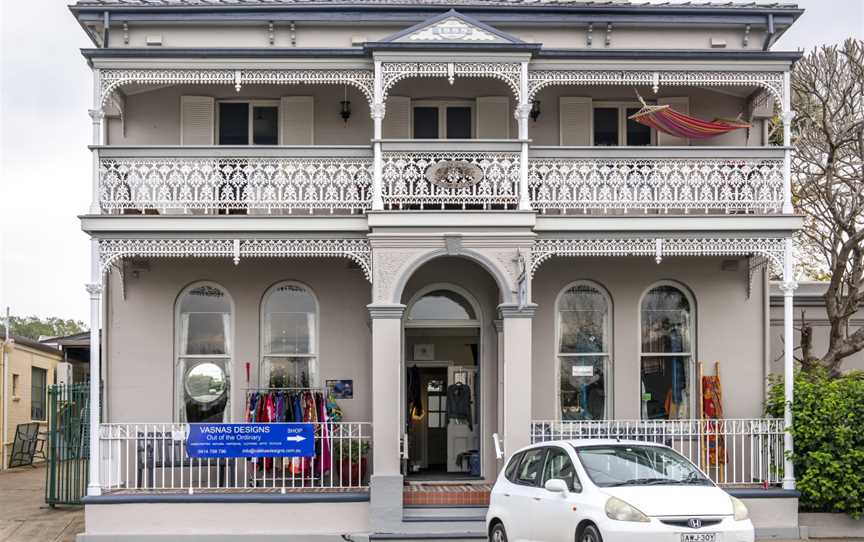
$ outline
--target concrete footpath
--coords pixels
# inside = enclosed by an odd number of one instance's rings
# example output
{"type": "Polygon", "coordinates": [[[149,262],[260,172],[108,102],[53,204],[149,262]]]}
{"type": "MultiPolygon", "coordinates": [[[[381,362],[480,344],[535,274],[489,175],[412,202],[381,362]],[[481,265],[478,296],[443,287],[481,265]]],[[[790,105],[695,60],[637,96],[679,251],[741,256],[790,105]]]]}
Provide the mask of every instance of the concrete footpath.
{"type": "Polygon", "coordinates": [[[58,506],[52,509],[44,503],[45,467],[22,467],[0,473],[0,542],[74,542],[76,534],[84,531],[84,519],[83,506],[58,506]]]}

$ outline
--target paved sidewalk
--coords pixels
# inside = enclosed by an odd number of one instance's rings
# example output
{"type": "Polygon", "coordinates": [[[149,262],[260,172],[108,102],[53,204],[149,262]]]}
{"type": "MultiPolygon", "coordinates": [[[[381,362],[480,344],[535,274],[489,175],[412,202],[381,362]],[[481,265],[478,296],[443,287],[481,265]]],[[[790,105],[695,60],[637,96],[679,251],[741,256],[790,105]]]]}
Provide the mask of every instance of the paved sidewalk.
{"type": "Polygon", "coordinates": [[[76,534],[84,531],[84,518],[83,507],[59,506],[53,509],[49,508],[44,501],[45,467],[26,467],[0,472],[0,542],[74,542],[76,534]]]}

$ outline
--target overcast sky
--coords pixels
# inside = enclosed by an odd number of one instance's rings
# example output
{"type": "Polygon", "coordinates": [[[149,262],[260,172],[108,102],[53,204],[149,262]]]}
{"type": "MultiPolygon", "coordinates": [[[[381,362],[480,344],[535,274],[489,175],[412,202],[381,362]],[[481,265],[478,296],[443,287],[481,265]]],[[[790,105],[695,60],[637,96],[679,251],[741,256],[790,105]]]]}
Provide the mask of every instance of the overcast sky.
{"type": "MultiPolygon", "coordinates": [[[[88,109],[91,105],[91,74],[77,49],[92,46],[67,9],[65,0],[0,0],[0,308],[10,305],[14,315],[56,316],[86,320],[89,314],[88,299],[84,286],[89,276],[89,246],[76,215],[86,212],[90,202],[91,176],[90,156],[86,148],[90,137],[88,109]]],[[[864,0],[802,0],[797,3],[808,11],[779,42],[775,49],[807,49],[822,43],[835,43],[853,35],[864,39],[864,0]]]]}

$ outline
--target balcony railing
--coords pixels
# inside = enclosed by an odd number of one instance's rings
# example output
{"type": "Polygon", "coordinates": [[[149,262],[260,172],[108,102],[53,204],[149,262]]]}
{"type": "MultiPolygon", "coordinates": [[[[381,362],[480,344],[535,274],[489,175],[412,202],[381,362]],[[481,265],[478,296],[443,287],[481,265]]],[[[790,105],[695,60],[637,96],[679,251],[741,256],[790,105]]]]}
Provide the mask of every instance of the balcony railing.
{"type": "Polygon", "coordinates": [[[768,418],[764,419],[678,420],[611,420],[581,421],[532,421],[531,434],[532,443],[563,439],[570,440],[593,439],[621,439],[653,442],[667,445],[686,457],[695,464],[719,486],[755,486],[778,485],[782,482],[784,428],[782,419],[768,418]]]}
{"type": "MultiPolygon", "coordinates": [[[[362,146],[254,147],[98,147],[99,173],[97,194],[101,211],[107,214],[344,214],[361,213],[372,208],[374,167],[371,148],[362,146]]],[[[721,213],[778,213],[783,209],[784,191],[783,166],[784,148],[760,147],[532,147],[527,165],[529,203],[533,209],[548,214],[652,213],[657,214],[721,213]]],[[[520,141],[493,140],[390,140],[382,142],[381,199],[386,210],[497,210],[518,208],[522,158],[520,141]]]]}
{"type": "Polygon", "coordinates": [[[519,201],[520,155],[521,145],[517,142],[472,140],[450,141],[429,140],[425,141],[389,141],[382,145],[383,154],[382,197],[386,209],[489,209],[514,208],[519,201]]]}
{"type": "Polygon", "coordinates": [[[289,214],[295,212],[359,212],[371,207],[372,159],[369,147],[314,147],[107,147],[99,149],[99,203],[104,213],[201,214],[224,212],[247,212],[251,214],[289,214]]]}
{"type": "Polygon", "coordinates": [[[371,440],[372,428],[370,423],[315,423],[315,456],[310,458],[233,458],[203,459],[189,458],[186,447],[188,424],[164,423],[111,424],[100,425],[100,480],[104,493],[181,493],[222,492],[357,491],[367,490],[371,464],[371,440]]]}
{"type": "Polygon", "coordinates": [[[783,204],[783,149],[771,148],[701,147],[586,147],[578,148],[545,147],[532,149],[529,164],[529,195],[532,207],[540,211],[597,213],[616,212],[641,212],[684,213],[781,212],[783,204]]]}

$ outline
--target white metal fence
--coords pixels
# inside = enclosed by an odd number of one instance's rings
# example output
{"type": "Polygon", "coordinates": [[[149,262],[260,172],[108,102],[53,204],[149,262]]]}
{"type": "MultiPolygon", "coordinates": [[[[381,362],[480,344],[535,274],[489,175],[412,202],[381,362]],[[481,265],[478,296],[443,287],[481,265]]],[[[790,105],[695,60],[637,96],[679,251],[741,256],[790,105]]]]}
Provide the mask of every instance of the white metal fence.
{"type": "Polygon", "coordinates": [[[323,491],[330,490],[346,491],[367,489],[371,465],[371,423],[315,423],[315,456],[311,458],[228,458],[206,459],[190,458],[185,447],[189,424],[172,423],[104,424],[100,425],[100,483],[105,492],[163,492],[167,493],[226,492],[236,491],[253,492],[323,491]]]}
{"type": "Polygon", "coordinates": [[[582,421],[532,421],[531,438],[534,443],[562,439],[570,440],[585,439],[616,439],[645,441],[667,445],[689,459],[716,483],[725,486],[768,486],[781,484],[782,480],[784,428],[782,419],[767,418],[763,419],[679,420],[612,420],[582,421]]]}

